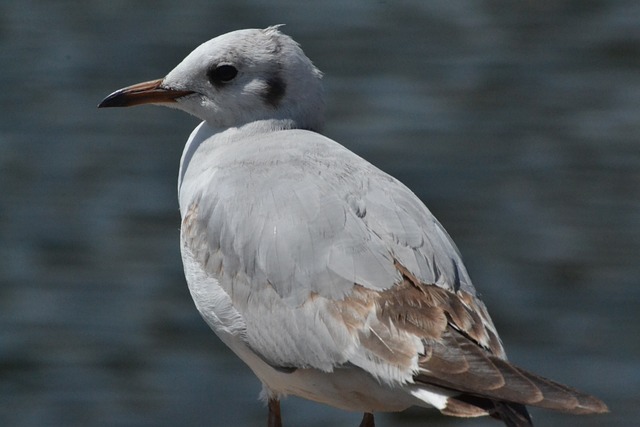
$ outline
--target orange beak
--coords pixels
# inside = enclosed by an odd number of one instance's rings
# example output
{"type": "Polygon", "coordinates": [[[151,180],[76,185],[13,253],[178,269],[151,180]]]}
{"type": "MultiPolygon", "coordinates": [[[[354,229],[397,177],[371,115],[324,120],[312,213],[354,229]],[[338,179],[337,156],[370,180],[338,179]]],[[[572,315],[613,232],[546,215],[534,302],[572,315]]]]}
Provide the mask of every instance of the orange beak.
{"type": "Polygon", "coordinates": [[[151,81],[140,83],[117,90],[105,98],[98,106],[98,108],[113,107],[126,107],[144,104],[161,104],[174,103],[178,98],[195,93],[193,91],[181,90],[175,90],[161,87],[162,79],[151,81]]]}

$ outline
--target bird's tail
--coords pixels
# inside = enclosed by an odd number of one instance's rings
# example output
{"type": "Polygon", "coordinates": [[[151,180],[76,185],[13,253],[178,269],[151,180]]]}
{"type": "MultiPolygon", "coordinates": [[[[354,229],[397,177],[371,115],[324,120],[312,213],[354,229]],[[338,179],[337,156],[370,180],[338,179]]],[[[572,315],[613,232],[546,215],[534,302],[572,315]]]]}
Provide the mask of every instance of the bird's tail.
{"type": "Polygon", "coordinates": [[[449,379],[429,377],[423,374],[419,377],[420,381],[461,392],[448,398],[446,407],[440,410],[443,414],[463,417],[473,417],[488,414],[502,421],[509,427],[525,427],[533,425],[525,405],[534,406],[574,414],[594,414],[608,412],[608,408],[602,401],[595,397],[527,371],[501,359],[489,356],[490,360],[501,374],[503,379],[502,387],[492,388],[468,388],[459,383],[455,384],[449,379]]]}
{"type": "Polygon", "coordinates": [[[485,415],[489,415],[494,418],[502,421],[508,427],[532,427],[533,425],[529,414],[525,405],[518,403],[494,400],[468,394],[460,394],[460,395],[449,397],[446,408],[440,411],[444,414],[461,417],[473,417],[485,415]]]}
{"type": "Polygon", "coordinates": [[[499,419],[508,427],[532,427],[533,425],[529,414],[525,406],[521,404],[502,402],[494,402],[494,409],[488,413],[493,417],[499,419]]]}

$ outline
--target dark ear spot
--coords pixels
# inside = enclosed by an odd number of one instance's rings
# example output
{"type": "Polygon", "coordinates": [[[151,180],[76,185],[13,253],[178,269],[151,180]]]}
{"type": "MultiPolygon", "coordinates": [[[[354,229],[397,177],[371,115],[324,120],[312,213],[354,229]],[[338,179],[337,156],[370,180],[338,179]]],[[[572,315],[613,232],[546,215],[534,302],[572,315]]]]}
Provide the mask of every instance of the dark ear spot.
{"type": "Polygon", "coordinates": [[[272,77],[267,80],[267,87],[266,92],[262,95],[266,103],[273,107],[277,107],[285,93],[286,89],[286,83],[277,75],[272,77]]]}

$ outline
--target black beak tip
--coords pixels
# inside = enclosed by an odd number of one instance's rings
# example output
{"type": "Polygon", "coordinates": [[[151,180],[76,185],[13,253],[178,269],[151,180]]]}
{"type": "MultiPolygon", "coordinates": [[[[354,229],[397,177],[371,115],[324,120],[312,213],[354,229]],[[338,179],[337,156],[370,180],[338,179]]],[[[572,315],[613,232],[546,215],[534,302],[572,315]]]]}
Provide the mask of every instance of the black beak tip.
{"type": "Polygon", "coordinates": [[[120,96],[120,91],[116,91],[105,98],[99,103],[98,108],[121,107],[126,106],[125,98],[120,96]]]}

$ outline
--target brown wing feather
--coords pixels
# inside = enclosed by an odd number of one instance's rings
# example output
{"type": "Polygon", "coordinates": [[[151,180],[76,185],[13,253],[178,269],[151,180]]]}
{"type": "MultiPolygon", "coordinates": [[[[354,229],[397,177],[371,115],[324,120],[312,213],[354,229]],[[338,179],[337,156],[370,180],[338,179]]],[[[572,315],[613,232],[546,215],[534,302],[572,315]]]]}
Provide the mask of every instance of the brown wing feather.
{"type": "Polygon", "coordinates": [[[530,405],[578,414],[607,412],[607,407],[599,399],[526,371],[508,362],[501,343],[483,303],[474,296],[463,291],[453,292],[437,286],[422,283],[403,266],[396,261],[396,266],[404,280],[389,290],[368,295],[377,307],[377,317],[384,324],[391,324],[399,330],[420,336],[426,348],[419,360],[420,371],[413,380],[461,392],[460,400],[453,398],[448,412],[452,415],[465,416],[477,416],[479,409],[514,425],[529,425],[526,409],[521,405],[530,405]],[[464,396],[475,398],[465,400],[464,396]]]}

